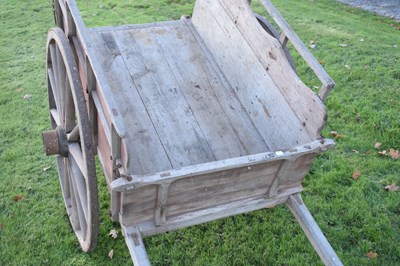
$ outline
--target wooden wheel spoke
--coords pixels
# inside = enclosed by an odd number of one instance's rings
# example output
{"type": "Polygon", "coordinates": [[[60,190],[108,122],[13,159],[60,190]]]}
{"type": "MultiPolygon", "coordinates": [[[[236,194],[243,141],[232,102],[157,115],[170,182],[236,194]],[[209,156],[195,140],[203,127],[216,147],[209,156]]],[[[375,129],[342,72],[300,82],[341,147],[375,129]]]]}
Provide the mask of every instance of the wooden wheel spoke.
{"type": "Polygon", "coordinates": [[[57,126],[60,126],[61,124],[61,122],[59,114],[57,109],[52,109],[51,108],[50,113],[52,117],[56,123],[57,126]]]}
{"type": "Polygon", "coordinates": [[[75,195],[75,191],[74,191],[72,182],[71,177],[70,168],[68,160],[66,160],[66,164],[67,172],[66,170],[67,175],[66,178],[68,183],[69,193],[70,197],[66,197],[65,193],[64,196],[66,203],[68,212],[71,222],[74,231],[79,230],[80,230],[80,224],[77,213],[76,212],[77,208],[77,204],[75,195]]]}
{"type": "Polygon", "coordinates": [[[60,110],[60,99],[59,92],[56,86],[57,86],[56,80],[54,75],[54,71],[52,68],[48,68],[47,72],[49,81],[50,83],[51,91],[53,95],[56,108],[60,110]]]}
{"type": "Polygon", "coordinates": [[[64,62],[61,52],[58,46],[56,46],[56,55],[57,75],[57,79],[56,84],[57,82],[57,88],[59,91],[59,101],[60,105],[59,107],[61,118],[62,118],[61,123],[64,124],[65,120],[65,114],[64,116],[65,109],[64,104],[65,106],[65,87],[67,78],[66,73],[64,62]]]}
{"type": "Polygon", "coordinates": [[[74,105],[72,93],[70,84],[68,79],[66,79],[65,82],[65,90],[63,91],[64,95],[63,97],[64,101],[64,107],[65,109],[64,114],[65,128],[67,133],[71,132],[74,128],[76,124],[75,113],[75,105],[74,105]]]}
{"type": "Polygon", "coordinates": [[[80,136],[79,135],[80,133],[79,126],[77,123],[74,128],[73,128],[69,134],[67,134],[67,140],[70,142],[77,142],[80,136]]]}
{"type": "Polygon", "coordinates": [[[82,153],[82,151],[78,143],[74,142],[69,144],[68,146],[70,154],[74,159],[77,165],[80,172],[81,172],[85,179],[87,178],[87,171],[85,166],[85,162],[82,153]]]}
{"type": "Polygon", "coordinates": [[[83,212],[85,220],[86,221],[88,216],[88,212],[87,189],[84,176],[82,174],[78,168],[78,166],[75,161],[73,157],[70,157],[70,158],[71,180],[73,184],[74,188],[74,192],[76,192],[75,196],[79,196],[77,198],[80,206],[82,207],[83,212]]]}

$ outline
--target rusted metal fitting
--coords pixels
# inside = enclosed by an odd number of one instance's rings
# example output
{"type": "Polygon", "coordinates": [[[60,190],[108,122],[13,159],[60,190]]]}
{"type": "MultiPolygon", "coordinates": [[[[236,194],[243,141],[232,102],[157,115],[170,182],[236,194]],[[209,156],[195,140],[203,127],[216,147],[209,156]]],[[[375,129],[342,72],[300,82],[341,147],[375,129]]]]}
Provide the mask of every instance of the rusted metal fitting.
{"type": "Polygon", "coordinates": [[[42,132],[42,138],[45,152],[47,156],[54,155],[60,155],[64,157],[68,157],[68,145],[67,136],[65,131],[62,127],[58,127],[54,130],[46,131],[42,132]]]}

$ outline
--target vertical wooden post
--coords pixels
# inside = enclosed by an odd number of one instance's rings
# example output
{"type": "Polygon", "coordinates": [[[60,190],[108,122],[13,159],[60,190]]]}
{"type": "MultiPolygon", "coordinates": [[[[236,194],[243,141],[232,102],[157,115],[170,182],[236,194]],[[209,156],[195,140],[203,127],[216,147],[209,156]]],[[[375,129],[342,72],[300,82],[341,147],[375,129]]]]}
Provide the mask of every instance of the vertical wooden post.
{"type": "MultiPolygon", "coordinates": [[[[116,178],[115,173],[115,172],[119,167],[118,162],[121,156],[121,139],[116,130],[114,125],[112,123],[111,126],[111,155],[112,163],[113,175],[113,179],[116,178]]],[[[121,192],[112,191],[111,194],[111,219],[114,221],[118,221],[119,217],[119,213],[121,209],[121,192]]]]}
{"type": "Polygon", "coordinates": [[[155,214],[155,222],[156,226],[159,226],[165,223],[166,223],[166,210],[168,198],[169,188],[169,184],[163,184],[158,186],[157,200],[155,214]]]}
{"type": "Polygon", "coordinates": [[[291,195],[286,203],[292,212],[314,248],[318,254],[325,265],[339,266],[343,265],[339,258],[323,234],[321,230],[316,222],[308,210],[301,197],[300,194],[291,195]]]}

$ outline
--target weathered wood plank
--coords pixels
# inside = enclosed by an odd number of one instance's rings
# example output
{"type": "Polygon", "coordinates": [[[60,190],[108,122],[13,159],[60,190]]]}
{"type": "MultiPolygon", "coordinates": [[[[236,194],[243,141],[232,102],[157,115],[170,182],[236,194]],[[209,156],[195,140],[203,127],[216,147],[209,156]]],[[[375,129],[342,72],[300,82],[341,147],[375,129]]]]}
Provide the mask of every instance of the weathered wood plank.
{"type": "Polygon", "coordinates": [[[226,87],[217,74],[210,61],[213,60],[211,56],[207,56],[204,48],[199,43],[200,38],[196,39],[193,33],[186,23],[172,27],[161,27],[165,34],[155,34],[155,37],[161,47],[167,61],[179,84],[181,89],[195,116],[217,160],[235,157],[267,151],[268,148],[237,98],[231,87],[226,87]]]}
{"type": "Polygon", "coordinates": [[[222,0],[218,1],[200,0],[196,2],[192,21],[196,29],[214,56],[227,78],[237,90],[236,92],[251,116],[260,133],[268,138],[267,144],[273,149],[294,146],[298,144],[307,142],[318,137],[320,128],[324,124],[325,112],[322,102],[304,85],[291,68],[285,56],[279,41],[268,34],[262,28],[245,0],[222,0]],[[249,75],[237,75],[237,73],[245,73],[249,75]],[[284,134],[285,138],[281,138],[284,134]]]}
{"type": "Polygon", "coordinates": [[[125,240],[132,258],[135,266],[149,266],[151,265],[148,257],[146,251],[142,238],[141,233],[138,227],[134,225],[126,226],[122,224],[121,225],[121,226],[125,240]]]}
{"type": "Polygon", "coordinates": [[[150,173],[158,170],[163,171],[172,167],[155,130],[153,124],[141,99],[131,79],[127,79],[130,75],[127,69],[114,38],[111,33],[104,32],[100,32],[92,36],[92,46],[94,46],[98,55],[98,60],[101,65],[101,71],[99,73],[105,76],[116,100],[119,104],[118,111],[119,115],[124,118],[125,127],[130,129],[125,133],[131,142],[126,149],[129,149],[130,172],[141,174],[150,173]]]}
{"type": "Polygon", "coordinates": [[[212,208],[208,208],[188,213],[187,214],[169,218],[167,222],[163,225],[156,227],[154,221],[150,221],[139,223],[138,226],[143,236],[148,236],[160,233],[207,222],[219,219],[264,208],[271,208],[286,201],[289,195],[301,192],[302,188],[295,188],[283,192],[277,197],[272,199],[258,198],[245,199],[220,205],[212,208]]]}
{"type": "Polygon", "coordinates": [[[301,198],[300,194],[295,194],[288,197],[287,205],[290,209],[299,223],[304,232],[325,265],[339,266],[343,265],[339,258],[323,234],[321,230],[304,203],[301,198]]]}
{"type": "MultiPolygon", "coordinates": [[[[138,31],[120,32],[115,32],[114,35],[131,78],[143,102],[164,149],[171,163],[174,168],[196,164],[216,160],[192,112],[191,108],[184,97],[172,71],[166,60],[161,48],[154,36],[153,29],[148,29],[138,31]]],[[[161,34],[169,34],[165,32],[161,33],[162,29],[154,29],[161,34]]],[[[175,43],[176,46],[180,47],[179,43],[175,43]]]]}

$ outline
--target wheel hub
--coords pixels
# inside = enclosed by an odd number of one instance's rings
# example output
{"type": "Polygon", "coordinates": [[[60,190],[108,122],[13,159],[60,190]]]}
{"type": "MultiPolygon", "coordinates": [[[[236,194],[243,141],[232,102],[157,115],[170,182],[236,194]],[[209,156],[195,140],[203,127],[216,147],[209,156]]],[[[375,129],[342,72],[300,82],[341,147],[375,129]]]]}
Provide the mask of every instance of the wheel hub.
{"type": "Polygon", "coordinates": [[[68,157],[68,145],[67,136],[66,132],[64,128],[60,126],[59,126],[54,130],[46,131],[42,132],[42,136],[44,148],[45,152],[47,156],[54,155],[60,155],[64,157],[68,157]]]}

